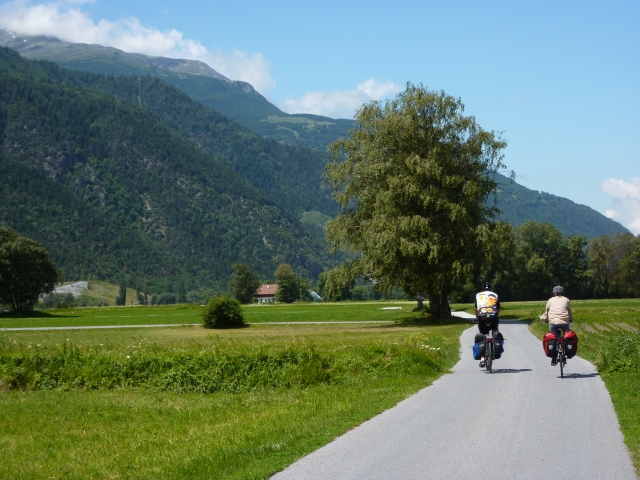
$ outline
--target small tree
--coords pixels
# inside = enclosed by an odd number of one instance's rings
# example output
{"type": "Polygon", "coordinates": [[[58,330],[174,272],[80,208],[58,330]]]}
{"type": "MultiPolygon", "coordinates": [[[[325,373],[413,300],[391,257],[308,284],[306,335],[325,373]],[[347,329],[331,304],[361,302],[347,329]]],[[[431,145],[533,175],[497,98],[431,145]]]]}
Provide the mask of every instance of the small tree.
{"type": "Polygon", "coordinates": [[[356,280],[345,272],[345,266],[340,266],[333,270],[322,272],[319,276],[318,283],[318,287],[323,297],[328,300],[337,301],[349,300],[353,295],[353,290],[356,280]]]}
{"type": "Polygon", "coordinates": [[[202,315],[203,319],[203,324],[205,328],[229,328],[240,327],[244,325],[244,318],[241,305],[237,299],[227,296],[219,296],[211,299],[208,304],[204,307],[202,315]]]}
{"type": "Polygon", "coordinates": [[[250,303],[252,301],[254,293],[260,285],[260,281],[258,273],[250,268],[248,265],[237,263],[232,266],[234,271],[229,281],[229,288],[236,299],[244,304],[250,303]]]}
{"type": "Polygon", "coordinates": [[[276,300],[280,302],[291,303],[300,298],[300,279],[294,272],[292,268],[289,264],[280,264],[275,272],[276,282],[278,286],[278,290],[276,294],[276,300]]]}
{"type": "Polygon", "coordinates": [[[47,250],[35,240],[21,236],[15,231],[6,227],[0,227],[0,304],[5,303],[12,306],[13,311],[22,312],[32,310],[40,295],[52,292],[59,275],[54,263],[49,257],[47,250]]]}
{"type": "Polygon", "coordinates": [[[124,279],[121,279],[119,287],[119,295],[116,297],[115,302],[116,300],[116,305],[126,305],[126,294],[127,296],[126,287],[126,283],[124,279]]]}

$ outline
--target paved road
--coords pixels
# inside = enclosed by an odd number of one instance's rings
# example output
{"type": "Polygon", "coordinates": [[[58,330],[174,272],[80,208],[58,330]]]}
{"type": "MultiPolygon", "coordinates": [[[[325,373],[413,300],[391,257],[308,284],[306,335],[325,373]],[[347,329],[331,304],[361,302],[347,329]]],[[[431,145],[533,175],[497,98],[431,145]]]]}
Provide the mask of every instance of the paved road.
{"type": "Polygon", "coordinates": [[[503,479],[547,479],[633,480],[637,479],[606,388],[591,363],[577,357],[569,361],[564,379],[559,378],[559,368],[550,366],[539,341],[529,332],[527,325],[508,323],[500,326],[505,338],[505,354],[495,364],[498,370],[492,374],[480,369],[473,359],[470,346],[477,330],[475,326],[465,331],[461,337],[462,357],[451,375],[445,375],[428,387],[275,475],[273,480],[332,479],[466,479],[474,478],[503,479]]]}

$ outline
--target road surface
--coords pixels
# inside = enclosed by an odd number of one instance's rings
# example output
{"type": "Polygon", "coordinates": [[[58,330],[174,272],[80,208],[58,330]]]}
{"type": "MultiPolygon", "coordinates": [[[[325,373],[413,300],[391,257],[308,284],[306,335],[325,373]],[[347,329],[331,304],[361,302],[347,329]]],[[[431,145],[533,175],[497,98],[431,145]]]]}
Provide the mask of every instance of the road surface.
{"type": "Polygon", "coordinates": [[[460,479],[485,478],[493,480],[508,479],[542,479],[637,480],[607,389],[591,363],[577,357],[568,361],[564,379],[559,377],[559,367],[550,367],[550,360],[544,356],[540,341],[530,333],[526,324],[506,322],[499,326],[505,337],[505,354],[493,364],[497,370],[491,374],[478,367],[479,361],[473,361],[471,347],[477,327],[468,328],[461,337],[462,356],[451,375],[445,375],[428,387],[295,463],[272,478],[276,480],[331,479],[460,479]]]}

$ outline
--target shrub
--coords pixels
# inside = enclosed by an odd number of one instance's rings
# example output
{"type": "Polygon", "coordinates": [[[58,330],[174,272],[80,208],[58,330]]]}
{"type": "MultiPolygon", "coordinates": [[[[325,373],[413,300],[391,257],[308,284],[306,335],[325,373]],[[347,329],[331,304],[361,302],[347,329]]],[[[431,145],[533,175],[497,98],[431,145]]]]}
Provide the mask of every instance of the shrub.
{"type": "Polygon", "coordinates": [[[237,300],[228,296],[220,296],[212,298],[203,310],[203,322],[205,328],[225,328],[240,327],[244,325],[244,318],[240,302],[237,300]]]}
{"type": "Polygon", "coordinates": [[[74,299],[72,293],[55,293],[55,292],[48,295],[43,299],[42,304],[42,308],[46,309],[57,308],[68,308],[72,307],[74,303],[74,299]]]}
{"type": "Polygon", "coordinates": [[[156,297],[156,299],[155,304],[160,305],[165,305],[176,304],[178,299],[174,293],[163,293],[156,297]]]}
{"type": "Polygon", "coordinates": [[[608,340],[603,346],[600,352],[596,363],[600,372],[603,373],[622,371],[640,370],[640,332],[621,332],[612,336],[608,340]]]}

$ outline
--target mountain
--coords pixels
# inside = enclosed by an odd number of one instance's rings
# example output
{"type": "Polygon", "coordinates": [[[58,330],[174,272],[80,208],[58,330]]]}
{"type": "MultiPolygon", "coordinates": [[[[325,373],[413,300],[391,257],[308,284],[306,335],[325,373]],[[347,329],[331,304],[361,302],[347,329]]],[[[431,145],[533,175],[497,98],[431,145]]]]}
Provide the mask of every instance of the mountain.
{"type": "Polygon", "coordinates": [[[186,139],[194,146],[233,169],[245,179],[290,212],[298,216],[309,211],[317,211],[330,216],[337,214],[338,206],[332,199],[329,191],[323,187],[323,175],[325,164],[332,159],[328,154],[267,139],[218,113],[196,102],[174,87],[156,78],[127,76],[116,77],[76,72],[61,68],[50,62],[43,62],[38,65],[50,78],[67,85],[103,92],[130,103],[155,115],[169,127],[186,139]]]}
{"type": "Polygon", "coordinates": [[[276,266],[284,261],[312,279],[332,262],[323,245],[308,234],[295,217],[220,161],[195,146],[148,109],[97,89],[79,87],[79,82],[61,81],[49,73],[60,69],[49,62],[29,62],[11,50],[0,47],[0,164],[3,174],[0,222],[42,242],[52,253],[68,279],[77,272],[94,271],[99,279],[115,279],[123,273],[138,277],[150,276],[160,283],[163,277],[185,276],[198,285],[226,281],[234,262],[248,263],[265,277],[272,276],[276,266]]]}
{"type": "Polygon", "coordinates": [[[26,58],[53,61],[63,67],[73,70],[120,76],[133,75],[159,78],[183,91],[194,100],[244,125],[265,137],[295,145],[326,151],[326,146],[335,139],[347,134],[356,125],[353,120],[339,119],[307,114],[287,114],[269,102],[248,83],[240,81],[233,81],[220,74],[202,62],[190,60],[173,59],[126,53],[115,48],[98,45],[76,44],[64,42],[52,37],[19,35],[0,28],[0,45],[14,49],[26,58]]]}
{"type": "Polygon", "coordinates": [[[534,191],[520,185],[501,175],[497,175],[496,180],[498,184],[497,193],[497,207],[502,211],[497,219],[507,221],[515,226],[519,226],[528,220],[551,223],[565,235],[585,235],[587,239],[617,233],[630,233],[627,229],[617,222],[584,205],[578,204],[568,199],[543,192],[534,191]]]}
{"type": "MultiPolygon", "coordinates": [[[[150,129],[164,132],[157,139],[161,144],[168,138],[176,138],[181,151],[190,142],[190,156],[196,150],[217,168],[224,164],[232,170],[234,181],[245,181],[234,195],[244,196],[248,181],[253,188],[249,190],[280,212],[268,210],[283,221],[276,226],[270,224],[279,236],[279,243],[258,235],[247,226],[252,236],[237,243],[229,239],[219,242],[214,234],[207,239],[214,243],[201,249],[196,237],[200,218],[192,217],[179,225],[162,221],[154,233],[149,221],[128,219],[112,205],[87,205],[91,192],[78,192],[78,185],[86,180],[67,173],[61,175],[46,162],[28,167],[45,175],[43,181],[53,182],[49,188],[62,187],[91,210],[87,218],[100,219],[106,226],[103,231],[123,231],[127,238],[93,238],[94,232],[81,233],[95,248],[85,251],[75,245],[76,237],[65,237],[64,246],[73,245],[75,258],[62,261],[64,271],[92,271],[96,264],[87,259],[89,250],[97,257],[102,270],[96,270],[99,277],[113,279],[123,270],[168,278],[185,274],[201,282],[222,281],[234,261],[241,261],[258,268],[265,277],[271,276],[276,262],[287,261],[312,278],[323,268],[336,262],[324,253],[322,223],[336,214],[337,208],[322,185],[322,170],[329,158],[327,154],[266,139],[196,101],[162,81],[163,75],[172,77],[176,83],[183,76],[193,84],[197,80],[217,82],[237,93],[239,105],[271,108],[265,99],[249,89],[240,94],[234,83],[199,62],[158,59],[145,63],[155,75],[107,77],[84,72],[71,72],[46,62],[27,63],[19,68],[16,58],[12,57],[17,69],[31,70],[26,75],[95,99],[105,99],[127,108],[128,116],[137,117],[141,110],[156,124],[150,129]],[[133,254],[119,258],[116,254],[125,239],[128,253],[132,245],[146,245],[144,251],[165,260],[166,268],[154,269],[158,262],[150,259],[134,263],[139,256],[133,254]],[[186,251],[177,238],[185,228],[190,231],[184,244],[189,246],[186,251]],[[209,263],[203,267],[196,258],[202,253],[209,263]],[[242,102],[257,97],[262,98],[263,103],[242,102]]],[[[528,219],[551,222],[566,234],[585,234],[590,238],[610,233],[627,231],[624,227],[587,207],[563,198],[533,191],[502,178],[497,205],[504,212],[500,218],[518,226],[528,219]]],[[[24,194],[21,200],[0,206],[0,222],[9,225],[22,225],[22,233],[40,239],[51,249],[56,248],[41,229],[57,230],[46,223],[52,219],[48,211],[61,215],[52,203],[44,205],[41,216],[30,205],[32,222],[23,221],[18,213],[24,204],[24,194]]],[[[86,143],[84,125],[79,133],[62,148],[57,145],[64,160],[59,166],[63,171],[73,164],[86,162],[91,158],[83,147],[71,148],[72,142],[86,143]]],[[[61,234],[68,235],[68,229],[80,232],[77,217],[60,219],[61,234]]],[[[7,155],[0,161],[24,164],[8,146],[15,138],[10,136],[2,143],[7,155]]],[[[56,119],[63,112],[73,112],[76,107],[61,104],[44,114],[56,119]]],[[[242,213],[221,209],[222,225],[232,230],[231,218],[242,213]]],[[[48,143],[41,130],[33,133],[33,142],[48,143]]],[[[61,132],[50,132],[53,138],[67,136],[69,128],[65,127],[61,132]]],[[[121,53],[128,61],[148,57],[121,53]]],[[[158,191],[162,188],[150,182],[143,187],[158,191]]],[[[25,133],[16,128],[9,133],[19,138],[25,133]]],[[[166,179],[160,173],[155,180],[161,186],[166,179]]],[[[47,38],[45,50],[56,43],[47,38]]],[[[301,116],[319,122],[323,117],[301,116]]],[[[155,152],[161,153],[164,146],[154,145],[155,152]]],[[[141,197],[126,197],[133,204],[141,197]]],[[[144,135],[138,135],[134,142],[144,141],[144,135]]],[[[8,100],[7,112],[19,107],[11,106],[8,100]]],[[[176,206],[165,203],[166,211],[176,206]]],[[[2,118],[14,118],[2,111],[2,118]]],[[[121,122],[116,114],[110,121],[121,122]]],[[[228,96],[227,100],[231,105],[236,100],[228,96]]],[[[162,213],[156,208],[156,221],[162,213]]],[[[198,208],[185,207],[190,213],[198,208]]],[[[55,258],[62,258],[62,248],[55,258]]],[[[255,220],[254,212],[246,212],[255,220]]],[[[106,49],[114,55],[119,51],[106,49]]],[[[101,162],[110,157],[107,152],[101,162]]]]}

